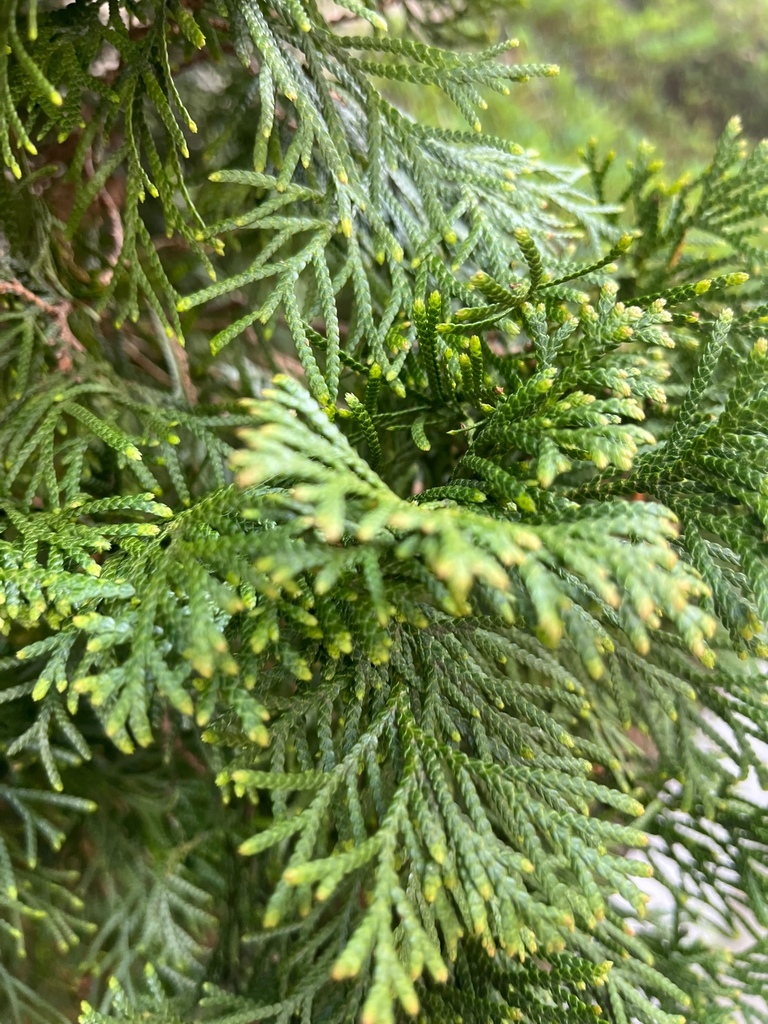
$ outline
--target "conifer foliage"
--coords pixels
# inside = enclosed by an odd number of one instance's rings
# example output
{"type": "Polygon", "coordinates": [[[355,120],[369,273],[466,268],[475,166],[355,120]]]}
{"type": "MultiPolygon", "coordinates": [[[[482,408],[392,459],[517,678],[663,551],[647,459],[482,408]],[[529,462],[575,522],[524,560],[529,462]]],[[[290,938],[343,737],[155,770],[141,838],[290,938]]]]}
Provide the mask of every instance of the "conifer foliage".
{"type": "Polygon", "coordinates": [[[8,0],[0,6],[0,740],[0,1019],[7,1023],[178,1024],[465,1022],[664,1024],[768,1021],[768,825],[741,785],[748,776],[768,789],[765,625],[768,621],[768,357],[761,232],[768,203],[768,148],[747,149],[731,121],[705,173],[666,183],[648,146],[620,173],[590,143],[579,168],[551,167],[519,145],[482,133],[483,96],[557,69],[515,61],[513,40],[467,40],[455,51],[464,5],[305,0],[8,0]],[[417,123],[391,102],[390,82],[442,90],[468,124],[464,131],[417,123]],[[668,891],[664,909],[647,908],[650,875],[668,891]]]}

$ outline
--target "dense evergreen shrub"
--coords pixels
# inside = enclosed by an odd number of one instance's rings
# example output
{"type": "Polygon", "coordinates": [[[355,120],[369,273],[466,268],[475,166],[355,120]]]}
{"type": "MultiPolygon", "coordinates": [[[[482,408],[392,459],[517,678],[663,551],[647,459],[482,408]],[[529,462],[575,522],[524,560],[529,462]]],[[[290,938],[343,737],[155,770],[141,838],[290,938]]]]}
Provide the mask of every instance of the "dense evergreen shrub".
{"type": "Polygon", "coordinates": [[[76,0],[70,3],[5,0],[0,11],[0,535],[0,993],[2,1022],[299,1022],[579,1022],[767,1021],[759,996],[768,983],[768,830],[763,809],[739,787],[748,777],[766,787],[765,623],[768,619],[768,369],[761,237],[768,185],[766,146],[748,151],[731,121],[705,173],[664,186],[646,148],[624,174],[590,148],[585,170],[549,166],[516,144],[482,133],[483,96],[557,69],[513,62],[514,43],[445,49],[464,6],[297,0],[76,0]],[[469,123],[465,131],[419,124],[387,100],[389,82],[443,91],[469,123]],[[668,909],[646,911],[650,874],[667,891],[668,909]]]}

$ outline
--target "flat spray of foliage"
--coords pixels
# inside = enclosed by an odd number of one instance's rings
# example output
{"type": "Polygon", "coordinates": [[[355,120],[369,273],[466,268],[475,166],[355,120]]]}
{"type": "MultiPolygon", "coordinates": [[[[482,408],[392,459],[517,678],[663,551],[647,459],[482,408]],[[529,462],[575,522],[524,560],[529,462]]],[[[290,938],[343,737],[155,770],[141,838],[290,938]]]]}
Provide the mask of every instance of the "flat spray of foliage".
{"type": "Polygon", "coordinates": [[[749,774],[768,787],[765,624],[768,620],[768,304],[761,305],[768,148],[747,152],[732,121],[702,177],[665,184],[647,148],[621,173],[588,147],[581,171],[549,166],[513,143],[481,133],[483,96],[556,69],[515,62],[512,40],[458,53],[441,47],[462,4],[407,5],[388,32],[392,3],[241,0],[6,0],[0,7],[0,614],[0,1019],[8,1024],[184,1024],[460,1022],[703,1024],[768,1021],[760,996],[768,984],[768,824],[738,786],[749,774]],[[446,93],[467,121],[466,131],[415,123],[386,99],[390,81],[446,93]],[[668,910],[646,913],[648,876],[668,887],[668,910]]]}

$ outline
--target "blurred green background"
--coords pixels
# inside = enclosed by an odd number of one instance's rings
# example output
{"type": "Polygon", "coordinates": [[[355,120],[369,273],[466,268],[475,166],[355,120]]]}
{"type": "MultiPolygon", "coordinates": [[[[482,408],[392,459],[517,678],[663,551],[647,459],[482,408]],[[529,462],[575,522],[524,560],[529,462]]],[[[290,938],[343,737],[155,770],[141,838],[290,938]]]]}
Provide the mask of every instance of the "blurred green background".
{"type": "MultiPolygon", "coordinates": [[[[476,44],[486,44],[508,35],[520,39],[520,48],[511,55],[516,63],[558,63],[562,69],[558,78],[534,79],[515,88],[509,98],[491,95],[482,128],[540,151],[547,160],[573,162],[590,136],[597,137],[601,151],[612,147],[620,158],[630,158],[642,138],[653,142],[671,177],[709,161],[713,144],[731,115],[740,114],[747,137],[756,140],[768,134],[768,0],[530,0],[526,3],[498,0],[427,0],[420,5],[431,34],[440,36],[444,17],[454,24],[445,26],[445,41],[455,38],[456,26],[476,44]]],[[[444,98],[400,96],[416,115],[448,127],[460,126],[460,117],[444,98]]]]}

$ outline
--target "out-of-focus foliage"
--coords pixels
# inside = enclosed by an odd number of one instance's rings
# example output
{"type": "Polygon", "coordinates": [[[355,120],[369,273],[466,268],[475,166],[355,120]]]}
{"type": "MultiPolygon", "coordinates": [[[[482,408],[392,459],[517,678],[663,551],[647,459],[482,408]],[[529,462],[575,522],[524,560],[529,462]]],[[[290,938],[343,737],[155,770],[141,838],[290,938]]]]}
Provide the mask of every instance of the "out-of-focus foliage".
{"type": "MultiPolygon", "coordinates": [[[[756,141],[768,134],[768,4],[765,0],[530,0],[521,4],[486,0],[458,2],[426,4],[428,31],[447,38],[458,30],[473,38],[493,39],[497,33],[519,36],[526,60],[551,59],[562,67],[559,79],[543,88],[534,82],[511,101],[490,100],[487,122],[493,130],[548,154],[570,159],[592,134],[626,158],[641,139],[650,138],[676,169],[706,161],[714,140],[732,115],[741,116],[746,134],[756,141]]],[[[452,116],[444,105],[439,118],[452,116]]]]}

